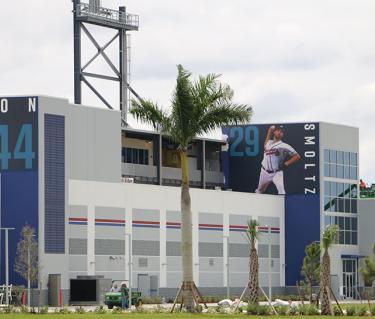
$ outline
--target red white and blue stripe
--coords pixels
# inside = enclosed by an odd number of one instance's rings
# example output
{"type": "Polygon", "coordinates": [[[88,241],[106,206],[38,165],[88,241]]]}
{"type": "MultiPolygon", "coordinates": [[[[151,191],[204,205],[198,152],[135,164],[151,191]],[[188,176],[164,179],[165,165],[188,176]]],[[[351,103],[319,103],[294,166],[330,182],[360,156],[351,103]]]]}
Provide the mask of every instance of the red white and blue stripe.
{"type": "Polygon", "coordinates": [[[149,221],[133,220],[132,225],[133,227],[148,228],[160,228],[160,222],[156,221],[149,221]]]}
{"type": "MultiPolygon", "coordinates": [[[[247,225],[230,225],[229,228],[230,231],[245,232],[247,231],[248,227],[247,225]]],[[[258,228],[261,233],[268,233],[268,227],[266,226],[259,226],[258,228]]],[[[278,227],[271,227],[271,233],[280,233],[280,228],[278,227]]]]}
{"type": "Polygon", "coordinates": [[[177,222],[167,222],[166,225],[167,229],[179,229],[180,231],[181,227],[181,223],[177,222]]]}
{"type": "MultiPolygon", "coordinates": [[[[95,219],[95,225],[98,226],[110,226],[125,227],[125,220],[109,219],[95,219]]],[[[70,225],[87,225],[87,218],[83,218],[71,217],[73,218],[69,218],[68,221],[70,225]]]]}
{"type": "Polygon", "coordinates": [[[199,224],[199,230],[204,230],[219,231],[223,231],[223,225],[221,224],[205,224],[201,223],[203,224],[199,224]]]}

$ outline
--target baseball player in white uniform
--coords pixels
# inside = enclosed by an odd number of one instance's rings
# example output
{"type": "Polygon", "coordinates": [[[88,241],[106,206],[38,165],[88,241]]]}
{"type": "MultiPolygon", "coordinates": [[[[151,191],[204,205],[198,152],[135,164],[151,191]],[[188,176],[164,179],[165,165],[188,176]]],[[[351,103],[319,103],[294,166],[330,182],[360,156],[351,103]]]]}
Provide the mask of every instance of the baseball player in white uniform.
{"type": "Polygon", "coordinates": [[[282,139],[284,136],[284,130],[282,126],[276,126],[272,125],[268,130],[264,145],[264,156],[261,164],[261,168],[258,187],[255,192],[258,193],[265,193],[270,183],[273,182],[276,187],[279,194],[285,194],[284,181],[284,175],[283,171],[291,165],[295,163],[300,159],[300,155],[295,150],[295,149],[288,144],[283,142],[282,139]],[[271,138],[273,134],[273,140],[271,138]]]}

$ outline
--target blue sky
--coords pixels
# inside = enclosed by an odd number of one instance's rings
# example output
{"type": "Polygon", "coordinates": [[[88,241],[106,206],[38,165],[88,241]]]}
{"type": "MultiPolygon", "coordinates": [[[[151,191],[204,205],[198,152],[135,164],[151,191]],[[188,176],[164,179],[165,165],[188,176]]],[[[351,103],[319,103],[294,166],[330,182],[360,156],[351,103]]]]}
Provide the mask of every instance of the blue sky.
{"type": "MultiPolygon", "coordinates": [[[[138,93],[168,106],[176,74],[176,64],[180,63],[195,74],[202,74],[212,72],[222,74],[222,79],[234,89],[236,102],[252,104],[255,110],[253,122],[329,121],[360,127],[361,175],[368,181],[375,181],[372,153],[375,147],[373,124],[375,117],[375,43],[373,39],[375,32],[375,0],[314,0],[258,0],[194,0],[190,1],[162,0],[103,0],[103,6],[115,7],[126,4],[128,12],[140,15],[140,30],[132,34],[132,60],[131,83],[138,93]]],[[[73,57],[71,0],[14,0],[2,3],[0,14],[0,90],[2,95],[13,94],[43,94],[66,97],[72,101],[73,91],[73,57]]],[[[115,100],[117,92],[112,91],[109,86],[103,83],[103,93],[110,100],[115,100]]],[[[100,61],[92,71],[110,72],[104,63],[100,61]]],[[[102,44],[112,35],[101,30],[97,30],[102,44]]],[[[95,98],[84,95],[86,104],[98,104],[95,98]]],[[[87,52],[87,59],[94,51],[87,41],[84,46],[87,52]]],[[[116,49],[108,49],[108,54],[115,54],[116,49]]]]}

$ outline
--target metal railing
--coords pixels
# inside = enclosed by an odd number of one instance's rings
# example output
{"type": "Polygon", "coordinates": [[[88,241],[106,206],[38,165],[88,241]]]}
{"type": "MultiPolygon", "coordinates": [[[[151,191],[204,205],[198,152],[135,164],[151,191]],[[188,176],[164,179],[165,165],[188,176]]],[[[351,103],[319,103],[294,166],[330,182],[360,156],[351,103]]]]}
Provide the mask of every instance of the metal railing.
{"type": "Polygon", "coordinates": [[[135,27],[139,27],[139,16],[132,14],[127,14],[124,12],[119,11],[106,8],[93,6],[87,3],[78,4],[76,9],[76,13],[78,17],[94,17],[113,22],[120,23],[125,25],[129,25],[135,27]]]}

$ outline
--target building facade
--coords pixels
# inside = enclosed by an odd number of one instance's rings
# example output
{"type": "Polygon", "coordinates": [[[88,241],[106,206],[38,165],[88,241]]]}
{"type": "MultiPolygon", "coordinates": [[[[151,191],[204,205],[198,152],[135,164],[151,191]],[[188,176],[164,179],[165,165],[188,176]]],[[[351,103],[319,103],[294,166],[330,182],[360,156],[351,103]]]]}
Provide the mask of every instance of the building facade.
{"type": "MultiPolygon", "coordinates": [[[[140,290],[145,295],[157,295],[171,297],[176,293],[182,278],[180,243],[180,194],[181,171],[176,145],[161,133],[122,128],[120,112],[71,104],[67,100],[41,96],[31,97],[0,97],[1,109],[0,127],[1,147],[1,227],[15,227],[10,236],[10,264],[14,263],[16,247],[22,225],[29,224],[36,229],[39,246],[40,282],[44,302],[47,302],[48,275],[60,274],[65,304],[69,302],[70,280],[82,276],[99,276],[118,281],[131,280],[132,288],[140,290]]],[[[190,179],[193,220],[193,258],[195,282],[204,294],[225,295],[228,285],[231,293],[239,293],[248,282],[249,249],[245,234],[248,220],[257,219],[260,225],[261,234],[258,245],[260,268],[260,284],[264,287],[272,286],[274,293],[287,292],[299,280],[305,245],[320,240],[321,232],[326,225],[334,223],[340,226],[339,242],[332,250],[332,270],[334,290],[339,297],[355,298],[355,290],[362,285],[358,272],[361,254],[361,207],[358,203],[358,129],[345,126],[320,122],[285,125],[285,135],[303,138],[294,145],[301,158],[297,164],[284,172],[286,194],[278,194],[270,188],[269,194],[254,194],[253,183],[257,184],[261,166],[259,160],[263,155],[262,127],[254,125],[231,128],[225,131],[229,140],[219,140],[199,138],[189,148],[190,179]],[[297,134],[300,129],[307,134],[297,134]]],[[[10,281],[15,284],[25,283],[16,272],[11,272],[10,281]]],[[[0,279],[4,281],[4,257],[2,253],[0,279]]],[[[365,245],[373,239],[368,235],[365,245]]],[[[4,240],[2,235],[1,246],[3,252],[4,240]]]]}

